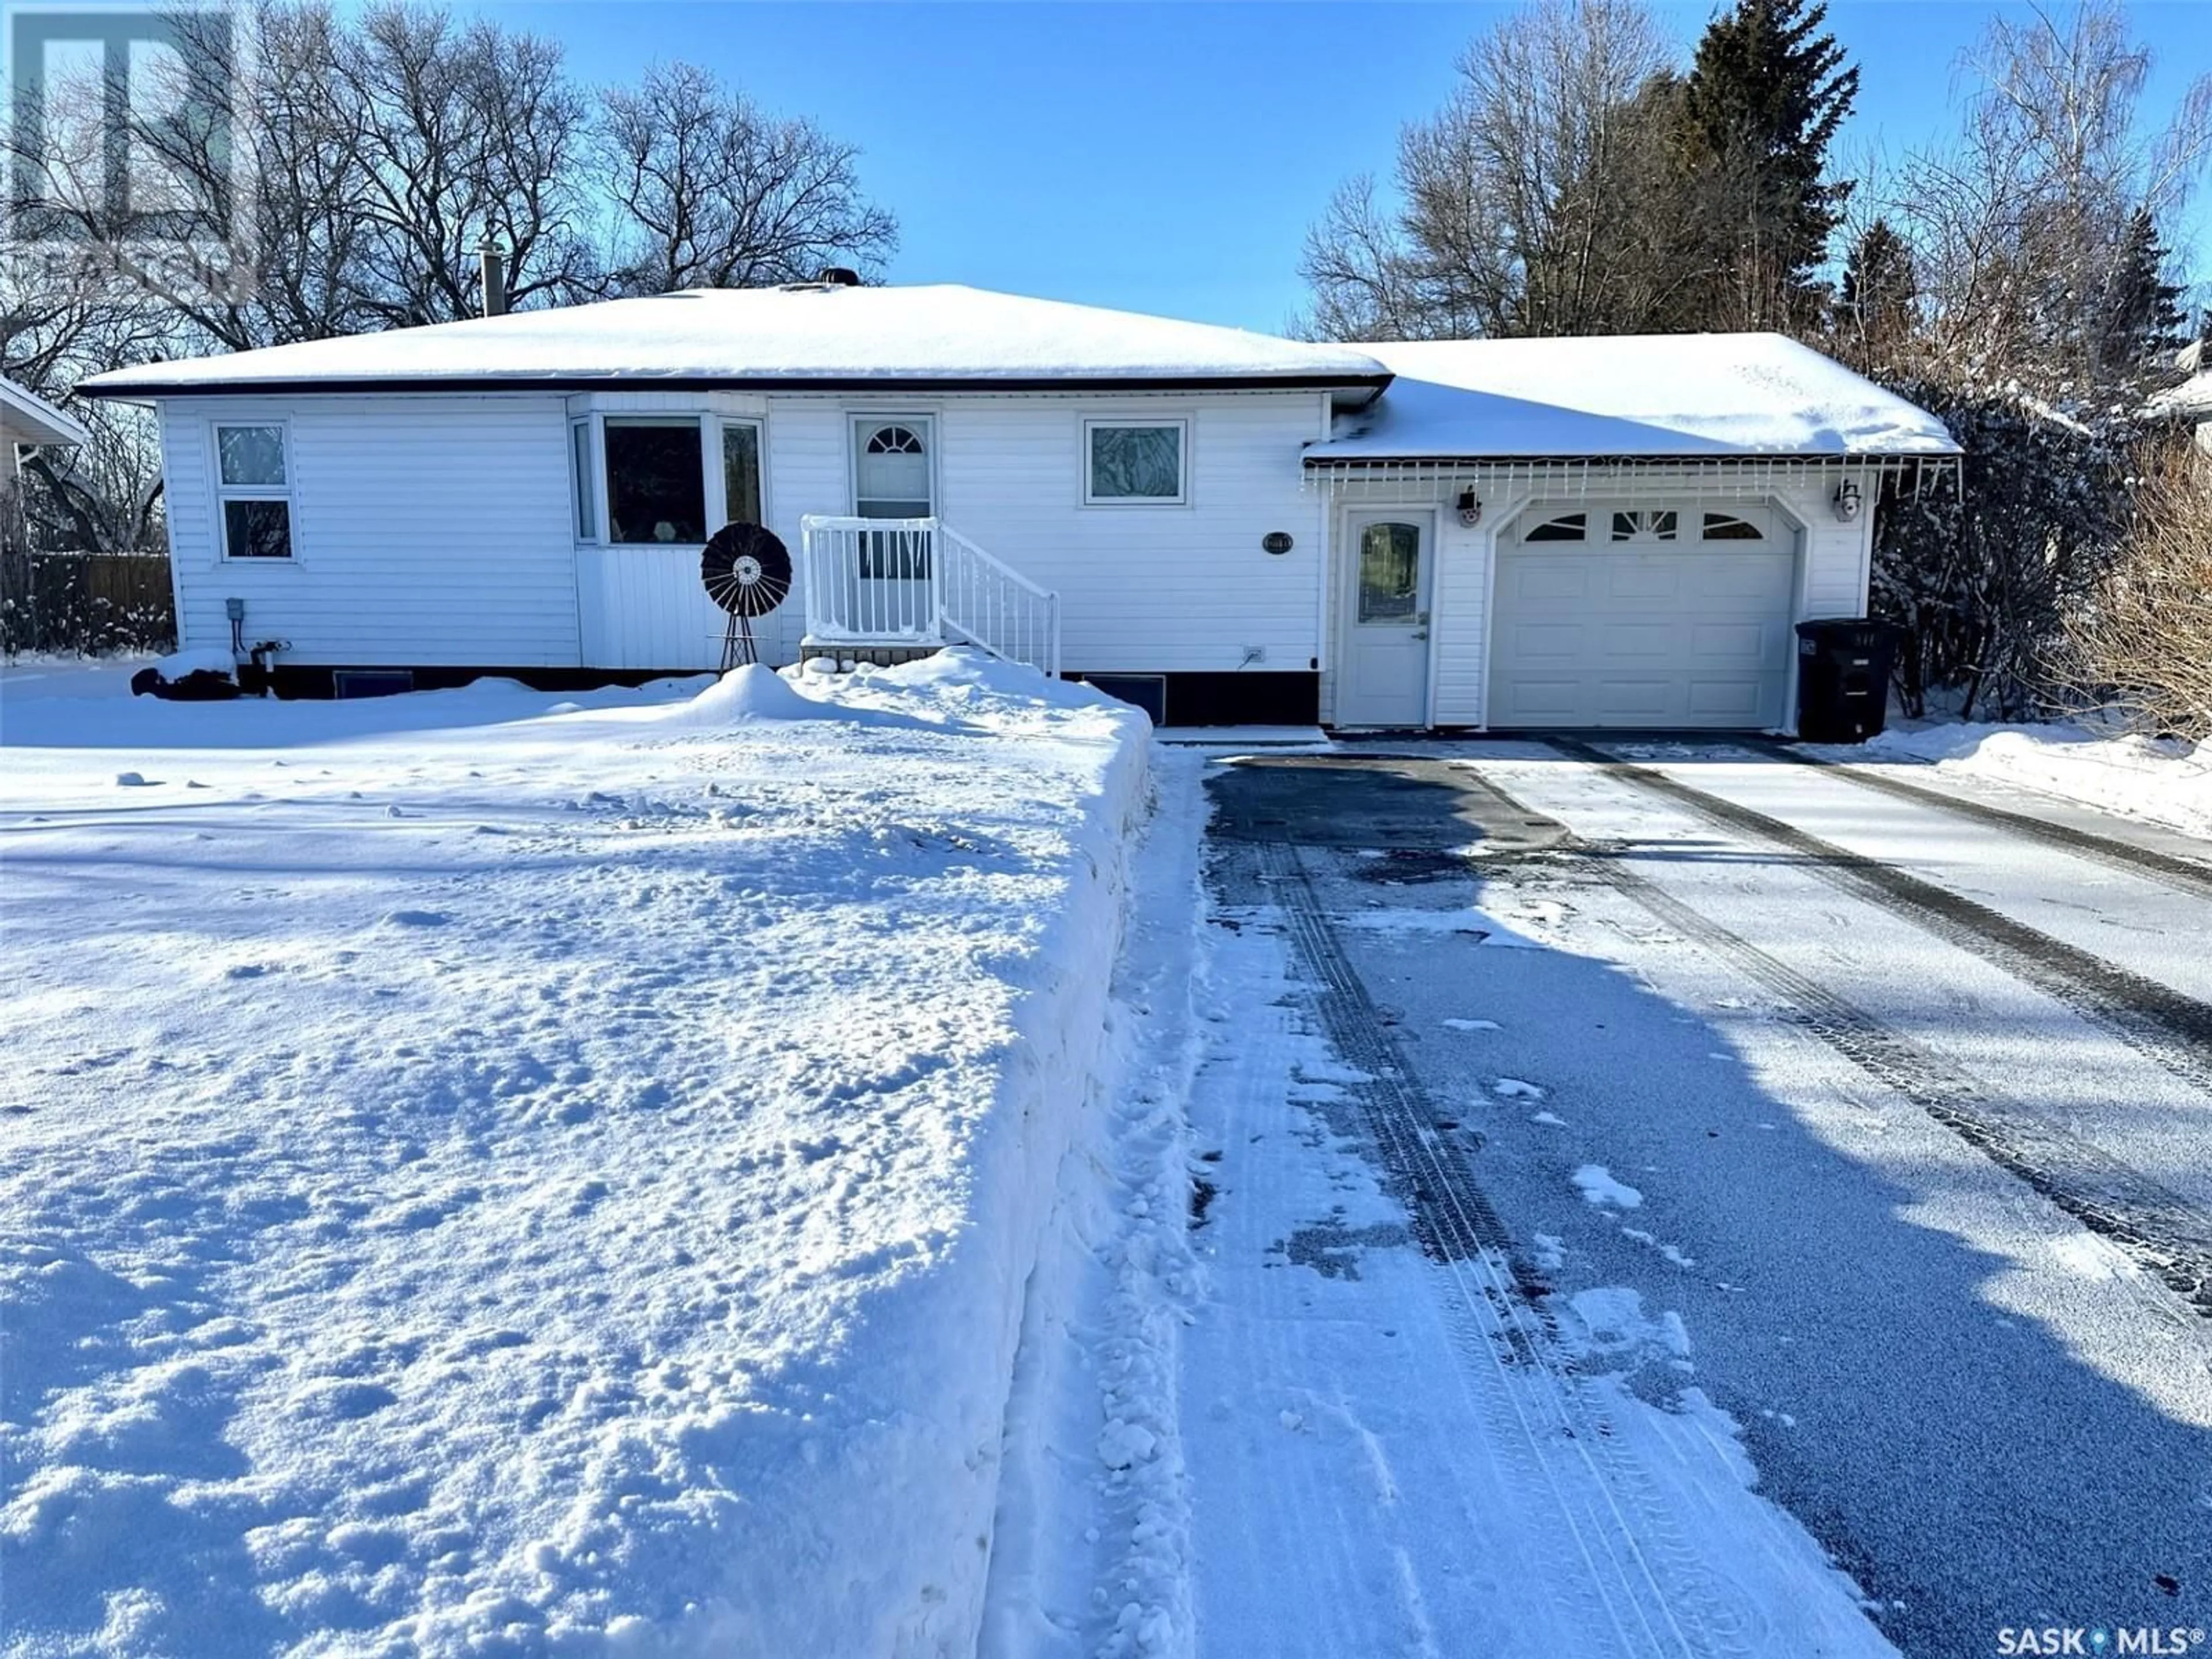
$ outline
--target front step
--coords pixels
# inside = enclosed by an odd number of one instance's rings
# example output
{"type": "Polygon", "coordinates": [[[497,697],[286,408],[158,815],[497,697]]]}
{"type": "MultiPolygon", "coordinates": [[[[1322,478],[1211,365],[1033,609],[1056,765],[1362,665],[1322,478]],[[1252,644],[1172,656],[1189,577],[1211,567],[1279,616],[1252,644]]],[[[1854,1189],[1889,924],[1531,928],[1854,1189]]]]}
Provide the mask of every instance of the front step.
{"type": "Polygon", "coordinates": [[[904,645],[856,644],[805,641],[800,645],[800,660],[827,659],[842,667],[862,665],[881,667],[893,666],[936,655],[945,647],[935,644],[904,645]]]}

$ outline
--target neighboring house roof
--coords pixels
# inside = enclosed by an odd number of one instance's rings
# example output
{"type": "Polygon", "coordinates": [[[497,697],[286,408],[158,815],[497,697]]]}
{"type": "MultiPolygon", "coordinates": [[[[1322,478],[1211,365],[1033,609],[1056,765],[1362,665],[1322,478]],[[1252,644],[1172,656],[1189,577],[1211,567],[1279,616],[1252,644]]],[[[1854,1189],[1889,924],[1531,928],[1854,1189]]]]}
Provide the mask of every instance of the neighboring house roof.
{"type": "Polygon", "coordinates": [[[2151,398],[2146,410],[2153,418],[2186,421],[2212,421],[2212,372],[2200,374],[2151,398]]]}
{"type": "Polygon", "coordinates": [[[88,428],[54,404],[9,380],[0,379],[0,438],[20,444],[79,446],[91,442],[88,428]]]}
{"type": "Polygon", "coordinates": [[[1308,465],[1347,465],[1400,460],[1501,460],[1606,456],[1643,458],[1954,456],[1960,449],[1941,421],[1812,349],[1778,334],[1745,333],[1368,343],[1362,346],[1397,375],[1386,395],[1370,408],[1339,417],[1334,438],[1307,447],[1308,465]]]}
{"type": "Polygon", "coordinates": [[[776,289],[692,290],[313,342],[115,371],[91,379],[80,389],[98,396],[167,396],[252,391],[578,389],[612,384],[698,387],[862,388],[876,390],[1294,386],[1374,392],[1389,379],[1382,366],[1358,348],[1297,343],[1244,331],[949,285],[870,288],[799,283],[776,289]]]}

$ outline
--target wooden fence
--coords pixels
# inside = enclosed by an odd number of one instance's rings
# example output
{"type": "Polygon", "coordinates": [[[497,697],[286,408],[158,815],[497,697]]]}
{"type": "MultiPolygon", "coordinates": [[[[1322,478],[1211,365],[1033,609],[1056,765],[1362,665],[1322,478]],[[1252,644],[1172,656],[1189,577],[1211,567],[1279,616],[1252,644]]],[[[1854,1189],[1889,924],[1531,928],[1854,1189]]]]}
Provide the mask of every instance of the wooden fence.
{"type": "Polygon", "coordinates": [[[66,653],[167,652],[175,647],[176,625],[169,562],[166,553],[95,553],[31,551],[14,544],[0,544],[0,653],[47,652],[66,653]]]}

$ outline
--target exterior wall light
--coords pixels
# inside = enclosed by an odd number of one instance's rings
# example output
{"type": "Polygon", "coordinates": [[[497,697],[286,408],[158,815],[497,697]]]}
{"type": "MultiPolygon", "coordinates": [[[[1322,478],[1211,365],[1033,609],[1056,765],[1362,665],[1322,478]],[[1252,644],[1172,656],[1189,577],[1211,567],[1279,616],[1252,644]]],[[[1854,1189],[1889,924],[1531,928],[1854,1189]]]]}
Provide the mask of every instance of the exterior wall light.
{"type": "Polygon", "coordinates": [[[1457,498],[1456,507],[1459,520],[1462,526],[1471,528],[1478,525],[1481,518],[1482,506],[1472,487],[1462,489],[1457,498]]]}
{"type": "Polygon", "coordinates": [[[1854,522],[1862,510],[1862,495],[1858,483],[1847,479],[1838,486],[1832,502],[1837,519],[1844,523],[1854,522]]]}

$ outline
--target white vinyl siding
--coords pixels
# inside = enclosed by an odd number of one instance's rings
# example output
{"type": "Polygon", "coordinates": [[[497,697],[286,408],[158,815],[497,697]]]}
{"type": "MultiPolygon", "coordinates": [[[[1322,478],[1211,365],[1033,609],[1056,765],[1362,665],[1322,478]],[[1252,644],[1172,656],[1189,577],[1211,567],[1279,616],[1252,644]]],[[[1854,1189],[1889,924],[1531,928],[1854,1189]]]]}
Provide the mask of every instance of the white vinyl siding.
{"type": "Polygon", "coordinates": [[[289,641],[280,661],[342,665],[570,666],[578,661],[569,441],[563,401],[553,396],[390,396],[178,400],[162,407],[167,513],[182,647],[228,649],[227,598],[246,602],[246,638],[289,641]],[[295,559],[224,560],[213,447],[215,425],[282,422],[287,428],[295,559]]]}
{"type": "Polygon", "coordinates": [[[1301,447],[1316,435],[1316,397],[1309,392],[1085,399],[1077,398],[945,398],[939,411],[941,514],[947,524],[1061,597],[1064,665],[1070,672],[1237,672],[1249,647],[1264,654],[1245,672],[1308,671],[1319,651],[1317,595],[1325,571],[1327,496],[1301,485],[1301,447]],[[1187,501],[1139,513],[1085,508],[1085,421],[1168,419],[1188,422],[1187,501]],[[1278,530],[1293,537],[1292,550],[1279,556],[1263,551],[1262,538],[1278,530]]]}

